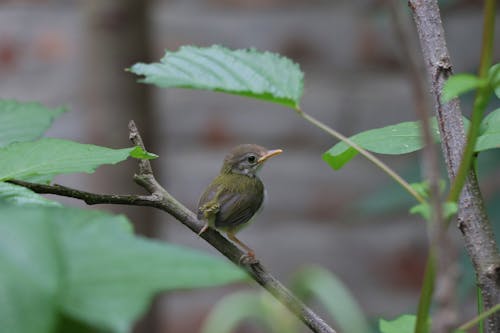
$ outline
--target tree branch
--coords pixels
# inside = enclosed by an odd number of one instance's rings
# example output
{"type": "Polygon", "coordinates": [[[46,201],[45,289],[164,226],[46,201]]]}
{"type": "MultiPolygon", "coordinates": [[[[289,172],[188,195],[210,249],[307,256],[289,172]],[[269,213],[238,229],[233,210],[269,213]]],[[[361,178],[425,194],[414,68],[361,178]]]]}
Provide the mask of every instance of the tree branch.
{"type": "MultiPolygon", "coordinates": [[[[38,193],[64,196],[82,200],[90,205],[99,204],[114,204],[153,207],[165,211],[194,232],[199,233],[205,223],[198,220],[196,215],[179,202],[156,181],[149,160],[139,160],[139,173],[134,176],[135,182],[148,191],[151,195],[132,195],[96,194],[59,185],[48,185],[33,183],[17,180],[10,180],[11,183],[26,187],[38,193]]],[[[260,263],[245,263],[240,260],[246,254],[215,230],[209,228],[199,236],[206,241],[231,261],[242,268],[259,284],[275,297],[315,333],[337,333],[328,324],[295,296],[260,263]]],[[[132,120],[129,124],[130,134],[129,138],[134,144],[145,148],[135,124],[132,120]]]]}
{"type": "MultiPolygon", "coordinates": [[[[446,44],[437,1],[433,0],[410,0],[409,5],[415,21],[425,62],[431,89],[431,93],[434,100],[437,118],[442,140],[442,147],[449,176],[452,182],[455,178],[461,161],[465,143],[465,137],[459,101],[455,99],[448,103],[443,103],[441,95],[443,85],[452,73],[451,64],[446,44]]],[[[459,201],[458,226],[462,232],[468,254],[472,260],[483,299],[485,309],[489,309],[500,302],[500,258],[491,225],[488,219],[474,170],[470,169],[459,201]]],[[[488,332],[500,332],[500,315],[496,314],[488,318],[487,326],[488,332]]]]}
{"type": "MultiPolygon", "coordinates": [[[[418,58],[419,54],[414,41],[414,33],[409,25],[404,5],[398,0],[389,0],[390,7],[395,30],[402,54],[402,63],[407,70],[411,81],[416,113],[422,124],[422,134],[425,145],[423,151],[423,174],[430,184],[430,202],[433,214],[429,226],[430,248],[428,260],[435,261],[430,263],[436,268],[434,286],[434,298],[436,305],[432,322],[432,332],[451,332],[456,326],[458,318],[457,309],[456,291],[459,275],[456,261],[457,257],[457,250],[447,231],[447,224],[443,217],[442,208],[443,199],[441,195],[439,186],[440,176],[437,151],[431,131],[430,123],[431,109],[430,97],[421,67],[424,63],[418,58]]],[[[428,324],[428,312],[421,318],[420,312],[418,320],[420,327],[428,324]]],[[[429,311],[431,298],[426,300],[422,297],[420,301],[426,302],[425,307],[429,311]]]]}

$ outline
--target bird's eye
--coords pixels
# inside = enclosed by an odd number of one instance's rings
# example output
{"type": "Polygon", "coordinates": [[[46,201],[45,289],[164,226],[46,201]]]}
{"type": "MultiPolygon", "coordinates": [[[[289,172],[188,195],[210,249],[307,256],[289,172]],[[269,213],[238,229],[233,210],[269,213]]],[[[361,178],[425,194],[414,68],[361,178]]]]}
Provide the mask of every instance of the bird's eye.
{"type": "Polygon", "coordinates": [[[256,156],[254,155],[250,155],[247,157],[247,161],[250,163],[255,163],[256,159],[256,156]]]}

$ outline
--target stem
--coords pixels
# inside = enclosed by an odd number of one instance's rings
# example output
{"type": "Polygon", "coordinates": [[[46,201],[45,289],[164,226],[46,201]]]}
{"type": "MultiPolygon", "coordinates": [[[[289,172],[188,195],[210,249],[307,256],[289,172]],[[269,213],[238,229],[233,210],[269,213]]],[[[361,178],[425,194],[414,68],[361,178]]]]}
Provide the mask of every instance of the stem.
{"type": "Polygon", "coordinates": [[[497,304],[497,305],[491,308],[487,311],[483,312],[479,315],[467,322],[462,325],[457,329],[465,331],[470,329],[481,322],[486,318],[494,313],[498,311],[500,311],[500,304],[497,304]]]}
{"type": "Polygon", "coordinates": [[[416,323],[414,333],[424,333],[428,332],[429,324],[429,315],[434,289],[434,284],[436,272],[436,262],[435,249],[431,246],[426,265],[423,284],[421,290],[418,306],[416,323]]]}
{"type": "MultiPolygon", "coordinates": [[[[457,202],[464,184],[473,159],[476,142],[479,134],[480,126],[489,98],[491,91],[488,84],[478,88],[473,107],[471,122],[467,137],[467,142],[464,150],[462,159],[455,179],[451,187],[448,200],[453,202],[457,202]]],[[[479,72],[479,78],[482,80],[486,79],[492,60],[493,44],[495,20],[495,13],[496,0],[486,0],[484,8],[484,19],[481,56],[479,72]]]]}
{"type": "Polygon", "coordinates": [[[409,183],[402,178],[389,167],[384,163],[372,154],[351,140],[315,118],[299,109],[296,109],[297,113],[303,118],[315,126],[326,132],[332,136],[342,141],[353,148],[362,155],[377,166],[384,172],[398,183],[420,203],[426,203],[425,199],[414,190],[409,183]]]}

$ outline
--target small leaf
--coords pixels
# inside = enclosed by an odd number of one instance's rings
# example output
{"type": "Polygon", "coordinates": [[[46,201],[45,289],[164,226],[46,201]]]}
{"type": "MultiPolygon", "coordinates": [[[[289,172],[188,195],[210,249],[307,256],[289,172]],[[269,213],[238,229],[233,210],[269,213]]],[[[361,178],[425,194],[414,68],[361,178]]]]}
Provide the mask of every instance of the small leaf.
{"type": "Polygon", "coordinates": [[[13,184],[2,182],[0,182],[0,204],[8,204],[18,206],[44,206],[59,207],[62,205],[60,203],[47,199],[40,195],[24,187],[13,184]]]}
{"type": "Polygon", "coordinates": [[[115,216],[96,211],[65,208],[17,208],[0,206],[0,294],[0,321],[4,332],[45,333],[54,332],[55,325],[65,317],[106,332],[129,332],[131,324],[146,310],[153,295],[159,291],[186,289],[214,286],[247,279],[246,273],[224,260],[190,249],[149,240],[133,235],[131,224],[122,216],[115,216]]]}
{"type": "Polygon", "coordinates": [[[490,84],[492,87],[497,97],[500,98],[500,63],[497,63],[490,68],[488,75],[490,77],[488,77],[490,84]]]}
{"type": "Polygon", "coordinates": [[[448,102],[453,99],[467,92],[482,86],[485,82],[475,75],[466,73],[452,75],[445,83],[443,89],[443,93],[442,97],[444,102],[448,102]]]}
{"type": "MultiPolygon", "coordinates": [[[[431,208],[429,204],[430,203],[425,203],[421,204],[418,204],[412,207],[409,212],[412,214],[419,214],[427,221],[429,221],[431,216],[431,208]]],[[[458,210],[458,206],[457,203],[453,202],[445,202],[442,206],[442,210],[443,210],[442,214],[444,219],[447,219],[456,214],[458,210]]]]}
{"type": "Polygon", "coordinates": [[[298,65],[286,58],[269,52],[260,52],[254,49],[231,50],[217,45],[209,47],[182,46],[177,52],[167,52],[160,62],[150,64],[138,63],[129,68],[132,73],[145,76],[142,82],[156,85],[165,88],[175,87],[202,90],[210,90],[251,97],[281,104],[295,108],[299,108],[299,104],[303,91],[303,74],[298,65]]]}
{"type": "Polygon", "coordinates": [[[57,108],[55,109],[47,108],[38,103],[25,103],[12,100],[4,100],[0,99],[0,147],[5,146],[16,141],[29,141],[39,138],[50,126],[55,118],[59,116],[67,110],[64,108],[57,108]]]}
{"type": "Polygon", "coordinates": [[[5,180],[15,178],[71,173],[91,173],[99,166],[105,164],[115,164],[126,159],[134,148],[114,149],[64,140],[51,138],[44,138],[37,141],[31,142],[16,142],[0,149],[0,180],[5,180]]]}
{"type": "Polygon", "coordinates": [[[363,313],[359,305],[344,284],[332,274],[328,271],[320,267],[313,266],[302,270],[295,276],[292,288],[300,299],[307,299],[314,298],[320,301],[325,307],[338,324],[342,332],[352,332],[365,333],[371,331],[366,318],[363,313]]]}
{"type": "MultiPolygon", "coordinates": [[[[423,143],[421,139],[421,135],[420,122],[415,121],[411,122],[405,122],[380,128],[370,130],[356,134],[349,138],[363,148],[372,152],[383,154],[402,154],[417,151],[423,147],[423,143]]],[[[329,150],[323,154],[323,158],[333,169],[337,170],[341,168],[355,156],[359,153],[356,150],[343,142],[339,142],[329,150]]],[[[439,141],[439,132],[435,118],[431,119],[431,129],[436,141],[439,141]]]]}
{"type": "Polygon", "coordinates": [[[379,322],[379,328],[382,333],[414,333],[414,330],[416,322],[416,315],[403,315],[391,321],[380,319],[379,322]]]}
{"type": "Polygon", "coordinates": [[[147,160],[154,159],[158,158],[158,155],[146,151],[139,146],[136,146],[130,153],[130,157],[132,157],[138,159],[142,159],[147,160]]]}
{"type": "Polygon", "coordinates": [[[478,136],[475,148],[475,151],[478,152],[490,149],[496,148],[500,148],[500,109],[496,109],[490,113],[482,120],[480,132],[481,134],[478,136]]]}

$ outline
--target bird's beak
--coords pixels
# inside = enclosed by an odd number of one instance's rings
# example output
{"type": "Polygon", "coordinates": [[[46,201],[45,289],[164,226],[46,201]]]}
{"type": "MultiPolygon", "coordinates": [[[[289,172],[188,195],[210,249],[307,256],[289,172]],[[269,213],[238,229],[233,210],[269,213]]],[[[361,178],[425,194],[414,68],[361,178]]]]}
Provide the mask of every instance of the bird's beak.
{"type": "Polygon", "coordinates": [[[275,149],[277,150],[271,150],[267,151],[267,153],[258,159],[258,163],[262,163],[268,159],[274,156],[281,154],[284,151],[280,149],[275,149]]]}

